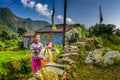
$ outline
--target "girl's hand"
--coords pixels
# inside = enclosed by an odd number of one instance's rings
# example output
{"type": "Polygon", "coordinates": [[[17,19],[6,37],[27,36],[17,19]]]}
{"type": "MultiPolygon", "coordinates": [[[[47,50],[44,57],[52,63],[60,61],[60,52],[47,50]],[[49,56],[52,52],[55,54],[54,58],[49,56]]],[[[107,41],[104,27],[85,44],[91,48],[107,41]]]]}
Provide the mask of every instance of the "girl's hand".
{"type": "Polygon", "coordinates": [[[34,52],[38,54],[38,53],[41,51],[37,50],[34,52]]]}
{"type": "Polygon", "coordinates": [[[43,59],[43,56],[41,55],[38,57],[41,59],[43,59]]]}

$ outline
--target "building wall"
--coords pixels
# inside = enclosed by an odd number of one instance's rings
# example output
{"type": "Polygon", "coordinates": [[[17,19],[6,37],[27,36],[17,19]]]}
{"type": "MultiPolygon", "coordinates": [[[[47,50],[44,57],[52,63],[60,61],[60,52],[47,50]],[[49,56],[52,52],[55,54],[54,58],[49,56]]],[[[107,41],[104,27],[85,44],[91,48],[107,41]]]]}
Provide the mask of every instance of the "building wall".
{"type": "Polygon", "coordinates": [[[57,44],[61,45],[63,41],[63,34],[61,33],[54,33],[54,43],[57,44]]]}
{"type": "Polygon", "coordinates": [[[41,43],[45,45],[46,44],[51,41],[55,43],[53,44],[57,44],[61,45],[62,43],[62,37],[63,39],[62,33],[37,33],[35,34],[39,34],[41,39],[41,43]]]}
{"type": "Polygon", "coordinates": [[[33,38],[31,37],[23,37],[23,45],[24,47],[28,47],[28,49],[30,45],[33,41],[33,38]]]}

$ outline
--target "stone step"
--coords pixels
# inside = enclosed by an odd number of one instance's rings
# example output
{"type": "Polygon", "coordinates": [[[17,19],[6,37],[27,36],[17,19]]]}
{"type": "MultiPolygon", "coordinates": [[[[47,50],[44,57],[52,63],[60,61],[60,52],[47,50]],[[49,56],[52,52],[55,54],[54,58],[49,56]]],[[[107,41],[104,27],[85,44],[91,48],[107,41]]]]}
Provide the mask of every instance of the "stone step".
{"type": "Polygon", "coordinates": [[[56,75],[63,76],[65,70],[61,69],[57,67],[48,66],[46,67],[45,68],[50,70],[56,73],[58,74],[56,75]]]}
{"type": "Polygon", "coordinates": [[[52,62],[48,63],[45,67],[54,67],[62,69],[69,69],[71,67],[69,65],[65,64],[61,65],[63,64],[58,64],[54,62],[52,62]]]}
{"type": "Polygon", "coordinates": [[[71,65],[72,64],[76,62],[71,59],[57,59],[56,62],[60,64],[67,64],[71,65]]]}
{"type": "Polygon", "coordinates": [[[65,57],[74,56],[78,56],[78,53],[63,53],[65,54],[61,54],[60,57],[65,57]]]}

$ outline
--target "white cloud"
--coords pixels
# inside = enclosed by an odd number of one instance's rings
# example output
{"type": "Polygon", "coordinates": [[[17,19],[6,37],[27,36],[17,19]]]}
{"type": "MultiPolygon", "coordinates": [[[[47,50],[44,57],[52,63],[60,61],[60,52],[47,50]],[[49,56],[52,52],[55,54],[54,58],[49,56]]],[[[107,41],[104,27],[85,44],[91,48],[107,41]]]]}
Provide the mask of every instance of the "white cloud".
{"type": "Polygon", "coordinates": [[[35,6],[36,11],[44,16],[46,16],[50,18],[50,16],[51,16],[53,11],[51,11],[53,10],[49,11],[48,6],[49,5],[45,4],[44,5],[40,3],[35,3],[35,1],[31,0],[21,0],[21,3],[25,6],[30,8],[34,8],[35,6]]]}
{"type": "Polygon", "coordinates": [[[49,17],[52,15],[52,9],[50,12],[48,9],[48,5],[47,4],[43,5],[40,3],[39,3],[35,5],[35,9],[38,10],[36,11],[43,15],[49,17]]]}
{"type": "MultiPolygon", "coordinates": [[[[66,21],[68,24],[73,23],[75,22],[71,19],[72,18],[67,17],[66,21]]],[[[62,15],[58,15],[57,18],[59,20],[62,22],[63,22],[63,16],[62,15]]]]}
{"type": "Polygon", "coordinates": [[[62,15],[58,15],[57,18],[59,20],[63,21],[63,16],[62,15]]]}
{"type": "Polygon", "coordinates": [[[21,2],[24,6],[32,8],[35,6],[35,2],[31,0],[21,0],[21,2]]]}

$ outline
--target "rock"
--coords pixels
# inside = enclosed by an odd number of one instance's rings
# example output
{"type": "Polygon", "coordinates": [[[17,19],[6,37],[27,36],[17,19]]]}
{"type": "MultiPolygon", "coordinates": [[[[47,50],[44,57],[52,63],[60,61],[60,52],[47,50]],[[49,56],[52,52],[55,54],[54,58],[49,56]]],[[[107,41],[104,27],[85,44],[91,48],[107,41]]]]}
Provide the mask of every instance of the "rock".
{"type": "Polygon", "coordinates": [[[33,75],[35,79],[36,78],[38,80],[59,80],[58,74],[54,71],[51,69],[45,68],[43,68],[37,72],[33,75]]]}
{"type": "MultiPolygon", "coordinates": [[[[64,70],[56,67],[49,66],[45,67],[45,68],[50,70],[56,73],[57,75],[62,76],[63,76],[64,72],[64,70]]],[[[50,80],[52,80],[51,78],[50,80]]]]}
{"type": "Polygon", "coordinates": [[[67,58],[77,61],[79,57],[78,53],[64,53],[63,55],[62,53],[60,57],[63,59],[69,59],[67,58]]]}
{"type": "Polygon", "coordinates": [[[62,56],[60,57],[65,57],[74,56],[78,56],[78,53],[65,53],[60,55],[62,56]]]}
{"type": "Polygon", "coordinates": [[[72,64],[76,62],[71,59],[57,59],[57,61],[55,62],[62,64],[72,64]]]}
{"type": "Polygon", "coordinates": [[[54,67],[64,69],[69,69],[70,67],[70,66],[65,64],[61,65],[63,64],[58,64],[54,62],[52,62],[48,63],[45,67],[54,67]]]}
{"type": "Polygon", "coordinates": [[[66,45],[68,46],[65,46],[64,50],[65,52],[76,53],[79,51],[78,47],[73,45],[69,46],[71,45],[66,45]]]}
{"type": "Polygon", "coordinates": [[[86,42],[77,42],[76,44],[78,47],[79,51],[81,51],[85,50],[85,48],[86,42]]]}
{"type": "Polygon", "coordinates": [[[120,58],[120,53],[117,51],[108,51],[103,57],[103,62],[105,65],[114,63],[114,59],[120,58]]]}
{"type": "Polygon", "coordinates": [[[105,49],[96,49],[96,50],[89,52],[88,56],[86,58],[85,63],[88,63],[86,64],[91,63],[95,63],[96,64],[102,61],[102,57],[103,51],[105,49]]]}

